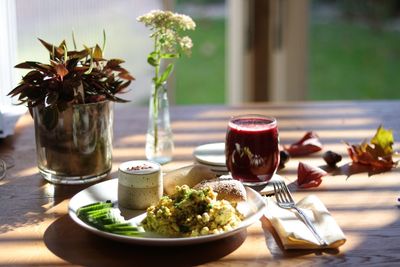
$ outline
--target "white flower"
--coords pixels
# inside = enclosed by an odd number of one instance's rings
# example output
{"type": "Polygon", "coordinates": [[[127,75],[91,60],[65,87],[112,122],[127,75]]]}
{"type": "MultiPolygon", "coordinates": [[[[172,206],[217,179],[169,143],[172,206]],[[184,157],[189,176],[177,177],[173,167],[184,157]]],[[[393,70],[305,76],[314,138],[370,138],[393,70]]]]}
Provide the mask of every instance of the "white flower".
{"type": "Polygon", "coordinates": [[[149,55],[147,60],[149,64],[155,67],[155,76],[153,80],[155,83],[155,90],[158,90],[172,72],[173,67],[173,63],[169,63],[168,67],[162,73],[160,69],[162,60],[179,58],[182,52],[187,55],[191,55],[191,50],[193,46],[192,40],[187,36],[181,36],[182,31],[190,30],[194,30],[196,26],[194,22],[189,16],[168,11],[154,10],[137,18],[138,21],[144,23],[146,27],[150,28],[151,32],[150,36],[154,41],[154,50],[149,55]]]}
{"type": "Polygon", "coordinates": [[[173,18],[175,22],[178,26],[180,28],[183,30],[194,30],[196,26],[196,25],[192,19],[189,16],[181,14],[177,14],[175,13],[173,17],[173,18]]]}
{"type": "Polygon", "coordinates": [[[171,50],[173,51],[176,44],[176,40],[180,38],[179,37],[178,34],[174,31],[170,29],[166,29],[165,32],[164,32],[160,34],[159,32],[159,41],[162,42],[162,46],[167,50],[171,50]]]}
{"type": "Polygon", "coordinates": [[[193,46],[193,44],[191,38],[187,36],[184,36],[184,37],[180,39],[179,44],[180,45],[182,50],[187,54],[190,54],[191,50],[193,46]]]}
{"type": "Polygon", "coordinates": [[[143,22],[146,26],[150,26],[154,28],[164,29],[173,28],[184,30],[194,30],[196,25],[192,19],[189,16],[181,14],[175,13],[169,11],[153,10],[148,13],[137,18],[138,22],[143,22]]]}

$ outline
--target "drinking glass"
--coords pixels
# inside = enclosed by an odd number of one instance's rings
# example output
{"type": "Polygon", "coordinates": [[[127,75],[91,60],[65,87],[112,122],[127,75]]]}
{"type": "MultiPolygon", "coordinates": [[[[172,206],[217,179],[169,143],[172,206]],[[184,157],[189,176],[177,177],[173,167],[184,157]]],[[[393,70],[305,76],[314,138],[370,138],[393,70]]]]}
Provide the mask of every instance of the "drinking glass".
{"type": "Polygon", "coordinates": [[[227,129],[225,147],[226,165],[233,178],[240,181],[244,184],[254,186],[266,184],[274,176],[279,164],[279,137],[276,118],[255,114],[237,116],[230,119],[227,129]]]}

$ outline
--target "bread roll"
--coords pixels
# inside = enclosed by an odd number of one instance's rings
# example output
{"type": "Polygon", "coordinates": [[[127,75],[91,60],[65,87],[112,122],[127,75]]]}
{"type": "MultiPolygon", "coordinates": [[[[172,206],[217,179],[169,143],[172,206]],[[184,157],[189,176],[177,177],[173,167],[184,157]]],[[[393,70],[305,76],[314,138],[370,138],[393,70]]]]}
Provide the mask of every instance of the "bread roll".
{"type": "Polygon", "coordinates": [[[204,180],[215,179],[217,175],[207,167],[202,165],[191,165],[189,166],[183,167],[169,172],[164,175],[163,180],[164,192],[168,195],[173,194],[177,185],[181,186],[183,185],[187,185],[190,187],[192,187],[204,180]]]}
{"type": "Polygon", "coordinates": [[[209,186],[213,189],[214,192],[218,193],[217,199],[220,200],[224,199],[231,202],[237,202],[246,201],[247,197],[246,191],[242,183],[236,180],[232,179],[215,179],[211,180],[205,180],[194,186],[194,189],[203,189],[209,186]]]}

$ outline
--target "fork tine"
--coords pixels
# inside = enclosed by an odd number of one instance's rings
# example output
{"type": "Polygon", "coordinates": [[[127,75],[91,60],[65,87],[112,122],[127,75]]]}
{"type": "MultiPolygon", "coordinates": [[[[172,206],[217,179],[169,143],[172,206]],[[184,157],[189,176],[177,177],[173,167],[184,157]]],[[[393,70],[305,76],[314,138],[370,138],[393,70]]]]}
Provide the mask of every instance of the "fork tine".
{"type": "Polygon", "coordinates": [[[283,185],[283,189],[285,193],[285,194],[287,197],[289,202],[293,202],[294,204],[294,200],[291,194],[286,185],[283,185]]]}
{"type": "Polygon", "coordinates": [[[284,203],[288,202],[288,200],[285,190],[284,191],[284,186],[282,181],[279,181],[277,187],[278,185],[278,188],[282,202],[286,202],[284,203]]]}
{"type": "Polygon", "coordinates": [[[281,202],[280,198],[280,194],[277,184],[277,182],[273,182],[272,184],[273,184],[275,196],[277,203],[280,203],[281,202]]]}
{"type": "Polygon", "coordinates": [[[282,193],[280,182],[279,180],[276,184],[279,197],[282,203],[286,200],[284,200],[284,195],[282,193]]]}

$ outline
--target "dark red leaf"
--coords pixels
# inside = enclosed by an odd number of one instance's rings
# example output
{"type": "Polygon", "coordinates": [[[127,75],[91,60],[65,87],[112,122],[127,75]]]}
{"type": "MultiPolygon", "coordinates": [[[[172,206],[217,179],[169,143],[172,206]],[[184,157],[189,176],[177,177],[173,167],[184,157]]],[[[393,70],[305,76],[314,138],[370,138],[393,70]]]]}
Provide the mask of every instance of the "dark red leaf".
{"type": "Polygon", "coordinates": [[[38,62],[28,61],[20,63],[16,65],[15,64],[15,68],[28,69],[35,69],[37,64],[39,64],[38,62]]]}
{"type": "Polygon", "coordinates": [[[34,84],[40,83],[38,82],[43,81],[44,77],[48,74],[44,74],[43,72],[37,70],[33,70],[29,72],[22,78],[22,82],[23,81],[27,83],[34,84]]]}
{"type": "Polygon", "coordinates": [[[300,188],[304,188],[317,187],[321,184],[322,180],[321,178],[327,174],[325,171],[317,167],[314,167],[301,162],[299,162],[298,167],[297,174],[298,176],[297,183],[300,188]]]}
{"type": "Polygon", "coordinates": [[[39,38],[38,39],[46,48],[49,52],[52,52],[54,45],[51,44],[39,38]]]}
{"type": "Polygon", "coordinates": [[[289,154],[290,156],[294,157],[298,156],[302,156],[317,152],[321,150],[322,150],[322,145],[317,134],[314,132],[310,131],[305,134],[300,140],[295,143],[294,143],[289,147],[285,147],[285,149],[289,154]]]}
{"type": "Polygon", "coordinates": [[[50,65],[44,64],[37,62],[31,61],[27,61],[16,65],[15,68],[30,69],[35,69],[41,71],[47,72],[51,70],[52,68],[50,65]]]}
{"type": "Polygon", "coordinates": [[[88,50],[84,49],[85,50],[77,51],[68,51],[67,54],[69,58],[74,58],[81,59],[87,56],[89,56],[89,54],[90,54],[88,50]]]}
{"type": "Polygon", "coordinates": [[[39,39],[42,45],[49,51],[50,57],[50,63],[48,64],[32,61],[26,61],[15,66],[19,68],[29,69],[33,70],[23,76],[21,83],[8,94],[18,98],[21,103],[27,103],[30,107],[47,102],[48,105],[61,105],[73,103],[84,103],[86,97],[91,98],[86,101],[101,101],[105,98],[114,101],[123,102],[124,100],[114,96],[117,93],[122,93],[134,78],[127,70],[120,66],[125,61],[118,59],[113,59],[109,60],[103,59],[103,52],[101,47],[97,45],[92,48],[87,47],[83,50],[78,50],[68,51],[65,40],[56,46],[41,39],[39,39]],[[79,94],[73,94],[80,85],[82,87],[79,94]]]}
{"type": "Polygon", "coordinates": [[[88,69],[89,71],[89,67],[85,66],[78,66],[74,68],[73,71],[76,72],[83,73],[87,71],[88,69]]]}
{"type": "Polygon", "coordinates": [[[62,48],[57,47],[39,38],[38,39],[46,48],[49,52],[49,53],[57,58],[61,58],[62,57],[64,53],[64,49],[62,48]],[[53,54],[54,51],[54,55],[53,54]]]}
{"type": "Polygon", "coordinates": [[[25,90],[28,90],[26,89],[32,86],[30,84],[26,84],[24,83],[19,85],[10,92],[9,91],[8,95],[13,97],[14,96],[15,96],[19,94],[25,90]]]}
{"type": "Polygon", "coordinates": [[[134,80],[136,79],[127,72],[122,72],[118,74],[118,78],[119,77],[126,80],[134,80]]]}
{"type": "Polygon", "coordinates": [[[132,81],[126,81],[128,82],[121,83],[121,84],[116,92],[117,93],[121,93],[125,92],[123,90],[129,86],[131,82],[132,81]]]}
{"type": "Polygon", "coordinates": [[[112,69],[118,66],[123,63],[124,63],[124,60],[118,59],[112,59],[108,61],[106,65],[106,68],[110,68],[112,69]]]}

